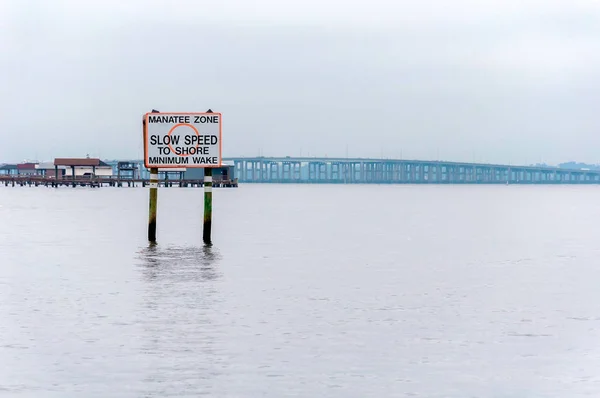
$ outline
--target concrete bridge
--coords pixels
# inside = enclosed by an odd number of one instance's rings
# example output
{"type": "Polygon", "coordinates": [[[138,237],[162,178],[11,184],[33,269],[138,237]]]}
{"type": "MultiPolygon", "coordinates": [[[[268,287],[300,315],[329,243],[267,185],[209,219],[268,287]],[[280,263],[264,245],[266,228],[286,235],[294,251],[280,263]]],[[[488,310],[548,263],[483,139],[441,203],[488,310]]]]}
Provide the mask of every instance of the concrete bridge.
{"type": "Polygon", "coordinates": [[[470,163],[458,162],[361,158],[320,158],[298,157],[227,157],[224,161],[233,162],[235,166],[235,176],[243,183],[336,183],[417,184],[571,184],[600,184],[600,170],[566,169],[561,168],[470,163]]]}

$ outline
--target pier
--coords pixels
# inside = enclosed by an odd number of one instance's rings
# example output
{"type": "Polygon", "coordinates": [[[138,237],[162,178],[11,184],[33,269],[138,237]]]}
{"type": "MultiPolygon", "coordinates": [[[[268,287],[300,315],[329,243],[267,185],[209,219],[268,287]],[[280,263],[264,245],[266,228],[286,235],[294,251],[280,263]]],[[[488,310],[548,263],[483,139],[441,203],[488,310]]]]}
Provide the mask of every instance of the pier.
{"type": "MultiPolygon", "coordinates": [[[[133,178],[94,177],[57,178],[51,177],[31,175],[0,175],[0,187],[17,186],[37,187],[41,186],[48,187],[59,187],[63,186],[72,187],[89,187],[93,188],[108,187],[145,187],[150,185],[150,179],[133,178]]],[[[195,187],[199,188],[204,186],[204,179],[163,179],[158,181],[159,187],[178,187],[182,188],[195,187]]],[[[219,179],[217,178],[212,181],[212,186],[218,188],[238,188],[238,183],[237,179],[231,180],[219,179]]]]}

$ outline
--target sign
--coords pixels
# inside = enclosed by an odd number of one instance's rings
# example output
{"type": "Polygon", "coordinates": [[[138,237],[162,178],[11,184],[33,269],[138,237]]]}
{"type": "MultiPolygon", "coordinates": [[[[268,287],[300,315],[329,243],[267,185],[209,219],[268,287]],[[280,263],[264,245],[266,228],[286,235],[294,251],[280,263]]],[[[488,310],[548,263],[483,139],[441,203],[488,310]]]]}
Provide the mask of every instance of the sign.
{"type": "Polygon", "coordinates": [[[222,141],[221,137],[222,131],[222,113],[159,113],[146,113],[144,119],[144,154],[145,168],[201,168],[220,167],[222,160],[222,141]]]}

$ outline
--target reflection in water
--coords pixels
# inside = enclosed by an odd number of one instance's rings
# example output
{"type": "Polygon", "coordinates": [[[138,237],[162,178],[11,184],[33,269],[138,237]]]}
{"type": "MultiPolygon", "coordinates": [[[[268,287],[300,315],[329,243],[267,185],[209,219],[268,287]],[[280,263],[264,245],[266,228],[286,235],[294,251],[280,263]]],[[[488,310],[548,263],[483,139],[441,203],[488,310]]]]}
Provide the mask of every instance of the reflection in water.
{"type": "Polygon", "coordinates": [[[205,393],[210,393],[213,384],[212,380],[219,375],[218,368],[224,367],[218,347],[223,334],[218,315],[218,307],[222,301],[218,286],[221,276],[218,266],[221,259],[218,249],[213,246],[189,247],[150,245],[139,252],[140,268],[143,278],[147,283],[142,307],[140,311],[143,339],[140,352],[145,358],[147,365],[146,375],[142,381],[147,396],[162,392],[178,395],[205,393]],[[203,388],[207,391],[189,391],[192,385],[199,386],[191,380],[204,379],[203,388]]]}
{"type": "Polygon", "coordinates": [[[148,279],[154,279],[159,278],[163,279],[182,278],[186,280],[192,279],[198,281],[207,281],[219,279],[220,275],[216,268],[217,263],[221,260],[219,252],[214,246],[188,247],[171,246],[163,248],[156,244],[151,244],[139,252],[139,256],[144,274],[148,279]]]}

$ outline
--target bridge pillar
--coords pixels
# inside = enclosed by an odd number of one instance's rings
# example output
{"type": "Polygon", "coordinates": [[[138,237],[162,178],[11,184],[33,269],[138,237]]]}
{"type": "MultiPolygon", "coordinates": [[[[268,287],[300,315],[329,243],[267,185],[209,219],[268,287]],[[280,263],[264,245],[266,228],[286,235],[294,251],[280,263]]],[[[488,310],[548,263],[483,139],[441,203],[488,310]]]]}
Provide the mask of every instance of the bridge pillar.
{"type": "Polygon", "coordinates": [[[389,162],[386,162],[383,164],[384,168],[384,174],[383,179],[385,183],[391,183],[393,180],[393,164],[389,162]]]}
{"type": "Polygon", "coordinates": [[[287,162],[283,162],[282,165],[282,181],[287,181],[289,180],[290,172],[290,164],[287,162]]]}
{"type": "Polygon", "coordinates": [[[339,169],[339,163],[335,162],[332,162],[331,165],[331,175],[330,177],[331,181],[338,181],[339,179],[340,174],[339,169]]]}
{"type": "Polygon", "coordinates": [[[327,181],[328,177],[327,168],[327,163],[318,163],[318,171],[319,171],[318,175],[318,179],[322,182],[323,182],[327,181]]]}
{"type": "Polygon", "coordinates": [[[267,182],[269,179],[270,162],[262,161],[261,159],[259,166],[259,173],[260,181],[263,182],[267,182]]]}
{"type": "Polygon", "coordinates": [[[371,162],[372,178],[372,182],[378,183],[379,181],[380,183],[380,167],[381,165],[382,164],[373,162],[372,164],[371,162]]]}
{"type": "Polygon", "coordinates": [[[234,160],[234,165],[235,175],[240,177],[238,178],[243,181],[243,159],[242,161],[238,160],[234,160]]]}
{"type": "Polygon", "coordinates": [[[385,162],[384,165],[384,180],[386,183],[390,183],[393,182],[393,163],[387,162],[385,162]]]}
{"type": "Polygon", "coordinates": [[[279,163],[275,162],[271,162],[269,165],[270,168],[269,173],[269,179],[271,182],[278,181],[280,172],[279,171],[279,163]]]}
{"type": "Polygon", "coordinates": [[[370,183],[374,182],[376,175],[375,164],[370,162],[368,163],[367,164],[367,178],[370,183]]]}
{"type": "Polygon", "coordinates": [[[365,162],[363,162],[361,161],[359,165],[360,178],[360,182],[366,182],[366,173],[365,166],[366,168],[365,162]]]}
{"type": "Polygon", "coordinates": [[[345,165],[346,177],[346,181],[349,183],[353,183],[355,179],[354,168],[354,164],[352,163],[346,163],[345,165]]]}
{"type": "Polygon", "coordinates": [[[370,182],[372,183],[377,181],[378,168],[378,164],[377,164],[373,162],[369,163],[369,169],[368,169],[370,173],[370,182]]]}

